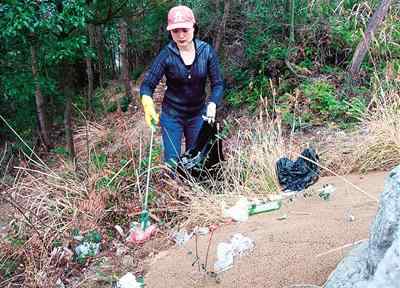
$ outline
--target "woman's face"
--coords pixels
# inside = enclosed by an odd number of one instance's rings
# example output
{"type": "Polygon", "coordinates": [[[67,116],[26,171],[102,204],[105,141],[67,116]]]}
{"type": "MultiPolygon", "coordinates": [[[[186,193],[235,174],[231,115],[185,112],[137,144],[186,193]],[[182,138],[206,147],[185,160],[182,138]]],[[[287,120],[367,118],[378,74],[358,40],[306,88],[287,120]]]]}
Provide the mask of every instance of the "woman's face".
{"type": "Polygon", "coordinates": [[[194,35],[194,28],[178,28],[170,31],[173,39],[179,48],[184,48],[192,42],[194,35]]]}

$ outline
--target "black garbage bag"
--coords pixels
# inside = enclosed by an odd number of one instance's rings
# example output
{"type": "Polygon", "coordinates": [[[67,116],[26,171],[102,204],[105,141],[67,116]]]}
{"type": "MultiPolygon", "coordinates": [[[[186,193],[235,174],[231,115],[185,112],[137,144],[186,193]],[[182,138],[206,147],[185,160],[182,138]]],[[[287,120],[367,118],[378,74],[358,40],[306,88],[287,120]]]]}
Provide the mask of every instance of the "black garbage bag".
{"type": "Polygon", "coordinates": [[[222,150],[222,138],[218,132],[217,123],[210,124],[207,122],[203,122],[203,125],[199,133],[194,147],[186,151],[180,158],[177,164],[177,170],[180,175],[187,179],[206,180],[207,178],[211,178],[215,180],[220,180],[221,176],[220,169],[221,167],[220,162],[224,161],[222,150]]]}
{"type": "MultiPolygon", "coordinates": [[[[295,162],[285,157],[278,160],[276,166],[278,178],[280,185],[282,186],[283,190],[300,191],[314,184],[318,180],[320,172],[319,166],[301,157],[299,157],[295,162]]],[[[310,148],[306,148],[301,154],[304,157],[313,161],[317,163],[319,162],[319,157],[314,149],[310,148]]]]}

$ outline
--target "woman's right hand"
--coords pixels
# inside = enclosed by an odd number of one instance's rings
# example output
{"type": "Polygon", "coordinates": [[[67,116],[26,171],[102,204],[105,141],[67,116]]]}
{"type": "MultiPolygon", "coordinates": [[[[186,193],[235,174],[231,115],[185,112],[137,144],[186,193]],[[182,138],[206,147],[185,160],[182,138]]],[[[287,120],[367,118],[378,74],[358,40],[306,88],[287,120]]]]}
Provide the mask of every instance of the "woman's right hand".
{"type": "Polygon", "coordinates": [[[147,95],[143,95],[141,99],[142,104],[144,109],[145,115],[145,120],[147,124],[150,128],[154,129],[155,127],[159,122],[159,116],[155,109],[154,101],[153,101],[152,97],[151,97],[147,95]]]}

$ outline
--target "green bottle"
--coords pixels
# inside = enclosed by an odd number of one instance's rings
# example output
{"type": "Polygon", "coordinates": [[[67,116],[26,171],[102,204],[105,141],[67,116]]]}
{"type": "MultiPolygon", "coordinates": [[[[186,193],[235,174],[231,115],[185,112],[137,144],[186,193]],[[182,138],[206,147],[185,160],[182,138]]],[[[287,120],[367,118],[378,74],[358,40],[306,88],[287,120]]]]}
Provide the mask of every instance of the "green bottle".
{"type": "Polygon", "coordinates": [[[275,201],[267,202],[263,203],[253,204],[251,204],[249,210],[249,215],[253,215],[261,213],[268,212],[280,209],[282,204],[280,199],[275,201]]]}

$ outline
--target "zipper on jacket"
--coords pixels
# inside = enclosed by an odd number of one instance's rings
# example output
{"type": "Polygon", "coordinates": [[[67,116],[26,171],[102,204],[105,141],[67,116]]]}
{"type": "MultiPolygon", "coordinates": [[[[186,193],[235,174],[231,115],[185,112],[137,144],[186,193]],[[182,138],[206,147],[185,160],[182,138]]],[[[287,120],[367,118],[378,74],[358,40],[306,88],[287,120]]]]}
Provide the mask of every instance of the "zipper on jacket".
{"type": "Polygon", "coordinates": [[[196,42],[194,38],[193,41],[195,48],[195,57],[191,65],[191,68],[189,69],[187,68],[179,51],[179,48],[177,48],[178,55],[181,61],[181,62],[185,68],[187,73],[187,79],[189,79],[189,81],[192,77],[192,70],[194,65],[197,60],[198,56],[197,49],[198,48],[196,42]]]}

